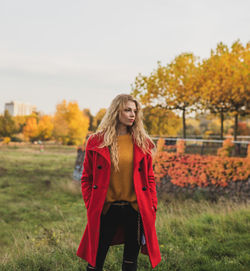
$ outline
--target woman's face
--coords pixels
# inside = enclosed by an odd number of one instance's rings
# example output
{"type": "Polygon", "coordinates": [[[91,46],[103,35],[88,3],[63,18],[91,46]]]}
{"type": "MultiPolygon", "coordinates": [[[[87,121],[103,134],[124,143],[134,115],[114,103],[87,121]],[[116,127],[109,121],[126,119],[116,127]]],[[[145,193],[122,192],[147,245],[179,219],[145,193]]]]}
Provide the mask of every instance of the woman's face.
{"type": "Polygon", "coordinates": [[[119,120],[121,124],[128,126],[132,126],[135,120],[136,116],[137,109],[136,106],[135,102],[131,101],[128,101],[123,109],[120,111],[119,116],[119,120]]]}

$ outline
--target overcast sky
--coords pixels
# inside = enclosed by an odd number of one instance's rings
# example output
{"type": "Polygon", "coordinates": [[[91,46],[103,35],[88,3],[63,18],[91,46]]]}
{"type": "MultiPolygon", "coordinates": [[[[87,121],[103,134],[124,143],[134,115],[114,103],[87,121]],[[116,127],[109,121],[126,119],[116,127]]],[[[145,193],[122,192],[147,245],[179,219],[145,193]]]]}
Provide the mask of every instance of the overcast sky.
{"type": "Polygon", "coordinates": [[[191,52],[202,58],[208,57],[211,49],[216,47],[217,43],[221,41],[229,46],[239,38],[244,45],[250,40],[250,0],[106,0],[0,0],[0,114],[4,109],[4,103],[14,100],[21,101],[36,105],[38,110],[52,115],[55,111],[56,105],[64,99],[68,101],[77,101],[81,109],[89,107],[93,115],[101,108],[108,107],[112,99],[119,93],[129,93],[135,77],[140,73],[147,75],[157,67],[157,60],[164,64],[169,63],[175,56],[183,52],[191,52]]]}

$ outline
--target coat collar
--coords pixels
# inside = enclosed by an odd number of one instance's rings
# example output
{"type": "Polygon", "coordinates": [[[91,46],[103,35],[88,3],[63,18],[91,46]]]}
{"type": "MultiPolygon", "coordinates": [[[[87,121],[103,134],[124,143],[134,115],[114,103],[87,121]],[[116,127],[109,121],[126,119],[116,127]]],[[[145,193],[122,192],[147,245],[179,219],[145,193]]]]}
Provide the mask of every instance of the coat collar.
{"type": "MultiPolygon", "coordinates": [[[[94,146],[89,149],[98,153],[103,156],[110,166],[111,164],[111,162],[109,148],[107,147],[99,148],[98,146],[94,146]]],[[[145,155],[139,146],[135,143],[134,144],[134,165],[138,164],[143,159],[145,155]]]]}
{"type": "Polygon", "coordinates": [[[100,148],[96,146],[94,147],[92,147],[91,150],[96,152],[103,156],[107,161],[109,164],[110,166],[111,164],[111,162],[109,148],[107,147],[100,148]]]}

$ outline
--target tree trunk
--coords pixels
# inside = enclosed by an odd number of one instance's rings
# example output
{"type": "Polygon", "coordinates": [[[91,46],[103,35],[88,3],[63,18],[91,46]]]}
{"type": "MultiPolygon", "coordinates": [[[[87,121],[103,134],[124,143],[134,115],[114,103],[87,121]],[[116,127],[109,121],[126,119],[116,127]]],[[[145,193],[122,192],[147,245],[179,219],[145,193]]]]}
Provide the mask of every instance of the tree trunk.
{"type": "Polygon", "coordinates": [[[238,127],[238,112],[235,116],[234,129],[234,141],[237,141],[238,127]]]}
{"type": "Polygon", "coordinates": [[[221,126],[220,139],[223,140],[223,136],[224,126],[224,115],[222,110],[220,113],[221,126]]]}
{"type": "Polygon", "coordinates": [[[183,113],[182,117],[183,123],[183,138],[186,138],[186,127],[185,112],[185,107],[182,112],[183,113]]]}
{"type": "MultiPolygon", "coordinates": [[[[237,112],[235,116],[234,120],[235,118],[234,129],[234,141],[237,141],[238,127],[238,114],[237,112]]],[[[240,144],[236,144],[236,143],[234,144],[235,148],[235,155],[239,155],[240,153],[240,144]]]]}

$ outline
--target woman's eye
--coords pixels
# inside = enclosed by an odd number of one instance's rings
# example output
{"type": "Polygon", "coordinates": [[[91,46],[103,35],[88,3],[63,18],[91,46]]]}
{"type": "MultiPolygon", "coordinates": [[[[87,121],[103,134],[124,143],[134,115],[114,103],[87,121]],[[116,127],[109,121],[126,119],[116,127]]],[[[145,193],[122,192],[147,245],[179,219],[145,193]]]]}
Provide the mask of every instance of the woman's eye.
{"type": "MultiPolygon", "coordinates": [[[[125,109],[125,112],[129,112],[133,110],[130,109],[125,109]]],[[[137,112],[138,111],[134,111],[135,115],[137,112]]]]}

